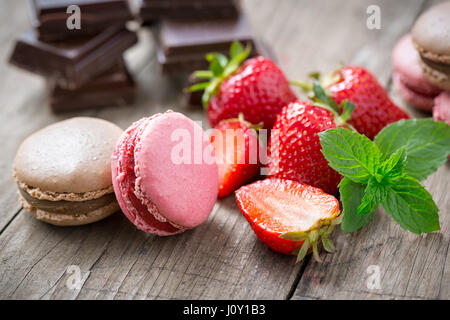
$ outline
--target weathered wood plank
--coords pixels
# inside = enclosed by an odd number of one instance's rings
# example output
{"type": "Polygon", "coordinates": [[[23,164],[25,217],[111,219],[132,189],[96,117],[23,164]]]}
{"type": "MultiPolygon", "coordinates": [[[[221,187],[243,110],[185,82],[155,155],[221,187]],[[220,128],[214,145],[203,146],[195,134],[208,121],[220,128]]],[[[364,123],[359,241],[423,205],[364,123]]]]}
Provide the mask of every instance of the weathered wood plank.
{"type": "MultiPolygon", "coordinates": [[[[427,179],[425,186],[430,191],[440,210],[441,232],[423,236],[416,236],[400,228],[386,213],[383,209],[379,209],[375,219],[364,229],[353,234],[345,234],[337,232],[336,237],[338,252],[334,255],[327,255],[323,266],[312,262],[307,266],[292,299],[406,299],[448,299],[450,295],[448,263],[449,234],[450,220],[448,216],[450,205],[449,185],[450,167],[448,163],[427,179]],[[372,271],[368,271],[368,266],[378,266],[381,278],[380,290],[367,285],[372,271]]],[[[390,80],[390,53],[396,40],[409,29],[417,15],[412,12],[407,13],[403,10],[424,9],[432,4],[428,2],[421,6],[401,8],[390,22],[395,23],[395,31],[391,31],[388,38],[384,32],[379,40],[384,45],[380,48],[373,48],[367,58],[371,59],[377,55],[377,64],[388,77],[384,79],[385,83],[390,80]]],[[[405,104],[392,87],[390,92],[395,102],[409,111],[415,116],[425,116],[405,104]]],[[[380,69],[375,66],[373,70],[379,75],[380,69]]],[[[382,6],[382,16],[385,11],[382,6]]],[[[386,25],[387,30],[391,27],[386,25]]]]}
{"type": "MultiPolygon", "coordinates": [[[[39,298],[50,299],[69,298],[73,299],[104,298],[265,298],[284,299],[291,288],[300,267],[294,265],[291,257],[280,257],[257,241],[246,222],[237,209],[234,199],[231,197],[216,204],[216,209],[205,224],[198,228],[179,236],[166,238],[148,235],[136,230],[126,219],[119,214],[104,221],[85,227],[69,229],[52,227],[36,221],[23,210],[1,235],[0,264],[0,285],[2,298],[39,298]],[[65,272],[68,265],[78,265],[83,273],[90,272],[81,290],[70,290],[65,286],[69,276],[65,272]]],[[[99,117],[110,120],[124,127],[143,116],[164,111],[169,108],[184,112],[196,120],[205,120],[201,110],[183,110],[180,106],[182,80],[165,78],[159,75],[153,56],[151,39],[148,31],[142,31],[139,45],[129,53],[128,61],[134,71],[139,71],[137,82],[139,86],[137,104],[129,109],[107,109],[89,113],[99,117]]],[[[29,115],[14,115],[17,122],[28,122],[29,115]]],[[[42,121],[55,122],[54,116],[42,115],[42,121]]],[[[25,135],[34,130],[27,128],[25,135]]]]}
{"type": "MultiPolygon", "coordinates": [[[[58,228],[39,222],[22,210],[0,235],[0,298],[85,299],[154,299],[177,298],[286,299],[295,283],[301,266],[293,264],[293,258],[277,254],[259,242],[237,208],[233,196],[217,203],[208,221],[198,228],[174,237],[157,237],[138,231],[119,213],[99,223],[79,228],[58,228]],[[84,277],[81,289],[71,290],[66,287],[66,268],[71,265],[79,266],[84,277]]],[[[365,65],[379,76],[383,84],[387,84],[390,76],[390,51],[394,42],[410,25],[421,8],[422,0],[395,2],[384,0],[368,1],[297,1],[245,0],[244,5],[254,31],[274,48],[282,67],[290,78],[304,79],[309,70],[330,70],[341,60],[365,65]],[[365,26],[366,9],[369,4],[380,4],[383,30],[368,31],[365,26]]],[[[449,271],[440,269],[448,259],[448,220],[440,222],[447,228],[443,237],[429,236],[425,239],[412,237],[392,224],[386,215],[380,214],[370,227],[355,235],[336,234],[339,251],[336,255],[326,255],[324,264],[319,266],[312,262],[308,265],[293,298],[319,298],[326,297],[373,298],[436,297],[436,290],[425,282],[437,283],[441,274],[440,297],[448,297],[449,271]],[[386,261],[381,267],[383,273],[382,290],[369,295],[364,287],[367,263],[386,261]],[[397,284],[410,276],[412,280],[403,287],[397,284]],[[421,283],[417,278],[428,277],[421,283]]],[[[26,135],[47,124],[74,115],[54,116],[47,110],[43,82],[38,78],[6,66],[3,58],[0,67],[4,77],[0,82],[0,103],[4,125],[0,129],[0,138],[10,139],[3,152],[8,156],[1,159],[0,208],[0,229],[9,223],[19,208],[15,198],[15,187],[9,171],[16,147],[26,135]]],[[[166,78],[159,75],[154,58],[154,50],[148,31],[140,31],[140,44],[127,53],[127,60],[136,77],[139,88],[137,103],[128,109],[106,109],[99,111],[86,111],[81,114],[96,116],[112,121],[124,128],[137,119],[170,108],[183,112],[196,120],[205,120],[201,110],[182,109],[181,103],[183,80],[179,78],[166,78]]],[[[444,191],[449,185],[438,175],[448,174],[449,167],[445,167],[430,179],[431,190],[441,208],[448,208],[449,200],[444,191]]],[[[16,16],[25,15],[24,2],[10,1],[9,5],[16,16]]],[[[1,29],[0,37],[7,36],[10,44],[16,31],[1,29]]]]}

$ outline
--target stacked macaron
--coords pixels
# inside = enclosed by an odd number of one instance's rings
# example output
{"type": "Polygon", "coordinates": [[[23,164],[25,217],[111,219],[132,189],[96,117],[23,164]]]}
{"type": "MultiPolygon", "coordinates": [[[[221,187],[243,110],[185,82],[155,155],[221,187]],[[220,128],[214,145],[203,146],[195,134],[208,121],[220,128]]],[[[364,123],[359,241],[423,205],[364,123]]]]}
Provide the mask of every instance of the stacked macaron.
{"type": "Polygon", "coordinates": [[[394,69],[393,80],[398,91],[405,101],[417,108],[426,111],[431,112],[436,103],[436,98],[446,90],[450,90],[450,2],[444,2],[433,7],[423,13],[416,21],[410,34],[403,36],[395,46],[392,57],[394,69]]]}
{"type": "Polygon", "coordinates": [[[413,106],[414,106],[425,111],[431,111],[434,105],[434,98],[441,93],[441,89],[431,84],[425,77],[419,62],[419,55],[413,44],[411,35],[407,34],[401,38],[394,48],[392,57],[394,69],[393,82],[403,99],[413,106]]]}
{"type": "Polygon", "coordinates": [[[54,124],[44,128],[25,139],[18,149],[14,162],[14,176],[19,187],[19,197],[24,207],[38,219],[51,224],[63,226],[84,225],[105,218],[119,209],[113,190],[110,166],[110,158],[116,142],[122,132],[120,128],[109,122],[99,119],[84,117],[77,117],[54,124]]]}

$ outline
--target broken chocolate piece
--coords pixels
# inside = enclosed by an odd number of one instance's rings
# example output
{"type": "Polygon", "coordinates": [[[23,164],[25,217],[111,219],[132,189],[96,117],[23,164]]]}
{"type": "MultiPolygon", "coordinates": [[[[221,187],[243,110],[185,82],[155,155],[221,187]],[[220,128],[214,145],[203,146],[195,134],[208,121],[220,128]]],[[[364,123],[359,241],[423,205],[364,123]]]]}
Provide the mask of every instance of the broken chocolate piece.
{"type": "Polygon", "coordinates": [[[39,39],[47,41],[60,40],[65,40],[76,37],[91,36],[98,33],[112,25],[117,25],[124,26],[126,22],[132,19],[132,15],[127,0],[29,0],[30,12],[30,17],[34,28],[38,31],[39,39]],[[72,17],[74,11],[67,11],[70,5],[76,5],[80,10],[80,22],[79,29],[75,28],[69,29],[67,25],[68,20],[72,17]]]}
{"type": "Polygon", "coordinates": [[[135,95],[135,83],[127,69],[124,62],[120,61],[112,69],[80,88],[73,90],[62,88],[55,83],[51,83],[50,96],[50,106],[53,112],[57,113],[69,111],[74,111],[102,107],[111,107],[128,105],[133,103],[135,95]]]}
{"type": "Polygon", "coordinates": [[[129,31],[123,27],[112,26],[95,36],[85,39],[79,39],[55,43],[45,42],[38,39],[35,30],[30,30],[21,35],[16,44],[10,59],[10,63],[28,71],[36,73],[56,81],[61,87],[73,89],[81,87],[92,79],[114,66],[118,60],[122,58],[123,52],[136,43],[137,39],[136,33],[129,31]]]}

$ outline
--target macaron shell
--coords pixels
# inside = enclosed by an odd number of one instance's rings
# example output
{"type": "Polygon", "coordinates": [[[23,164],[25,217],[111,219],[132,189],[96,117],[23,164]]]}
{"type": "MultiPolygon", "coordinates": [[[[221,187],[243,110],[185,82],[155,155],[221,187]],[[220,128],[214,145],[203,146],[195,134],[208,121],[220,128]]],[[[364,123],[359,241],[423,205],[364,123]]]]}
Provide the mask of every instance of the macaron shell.
{"type": "Polygon", "coordinates": [[[438,95],[442,90],[429,83],[424,76],[420,63],[419,64],[420,57],[414,45],[410,34],[406,34],[398,41],[394,48],[392,56],[392,61],[395,72],[398,74],[404,84],[416,92],[426,95],[438,95]]]}
{"type": "Polygon", "coordinates": [[[136,181],[134,151],[136,142],[147,124],[154,118],[161,115],[157,114],[150,118],[144,118],[132,124],[121,136],[114,150],[111,163],[112,173],[112,180],[117,200],[125,216],[138,228],[143,231],[163,236],[174,235],[185,230],[178,228],[165,221],[160,221],[154,217],[158,210],[148,198],[145,205],[142,200],[136,197],[135,190],[136,181]]]}
{"type": "Polygon", "coordinates": [[[412,30],[412,36],[415,44],[421,55],[431,60],[450,64],[450,1],[448,1],[436,5],[424,12],[416,21],[412,30]]]}
{"type": "Polygon", "coordinates": [[[450,92],[444,92],[439,95],[439,96],[435,98],[435,105],[433,109],[433,119],[439,121],[443,121],[450,125],[450,92]]]}
{"type": "Polygon", "coordinates": [[[425,111],[431,112],[434,105],[434,96],[429,96],[418,93],[413,90],[406,85],[401,79],[399,74],[395,73],[393,75],[393,81],[396,88],[403,99],[413,106],[425,111]]]}
{"type": "Polygon", "coordinates": [[[208,138],[200,126],[182,114],[174,112],[168,112],[154,119],[148,124],[136,146],[135,155],[137,182],[136,193],[141,198],[149,198],[157,207],[161,215],[175,224],[188,228],[192,228],[204,222],[213,208],[218,192],[218,168],[214,158],[213,149],[208,138]]]}
{"type": "Polygon", "coordinates": [[[122,132],[120,128],[110,122],[100,119],[84,117],[78,117],[53,124],[31,135],[23,142],[19,148],[14,161],[14,169],[16,178],[27,185],[46,191],[61,193],[83,193],[108,188],[111,184],[110,158],[116,142],[122,132]]]}

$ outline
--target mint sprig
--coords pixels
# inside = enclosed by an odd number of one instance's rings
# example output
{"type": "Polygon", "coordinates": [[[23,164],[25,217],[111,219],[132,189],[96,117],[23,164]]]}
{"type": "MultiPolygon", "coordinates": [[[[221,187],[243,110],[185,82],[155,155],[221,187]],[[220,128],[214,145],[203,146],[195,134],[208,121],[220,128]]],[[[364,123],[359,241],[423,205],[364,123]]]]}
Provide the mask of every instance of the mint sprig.
{"type": "Polygon", "coordinates": [[[323,154],[332,168],[344,176],[339,186],[343,208],[343,221],[341,227],[344,232],[353,232],[363,227],[373,219],[375,210],[381,205],[401,227],[417,234],[433,232],[440,229],[438,213],[438,209],[431,196],[428,192],[418,181],[424,179],[446,161],[447,157],[450,152],[450,126],[442,122],[436,122],[431,119],[400,120],[382,129],[373,142],[363,135],[343,128],[329,129],[319,134],[323,154]]]}

